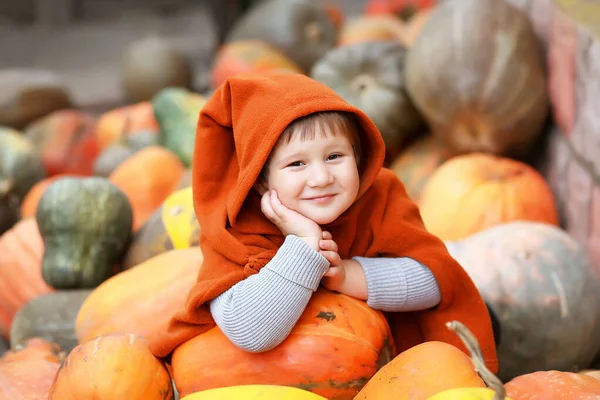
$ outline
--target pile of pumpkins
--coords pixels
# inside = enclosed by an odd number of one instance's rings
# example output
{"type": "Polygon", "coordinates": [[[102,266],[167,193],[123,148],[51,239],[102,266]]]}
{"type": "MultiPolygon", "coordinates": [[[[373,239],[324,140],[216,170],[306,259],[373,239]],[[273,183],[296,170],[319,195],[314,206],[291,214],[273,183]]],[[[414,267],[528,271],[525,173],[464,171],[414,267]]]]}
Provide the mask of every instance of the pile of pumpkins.
{"type": "Polygon", "coordinates": [[[144,340],[165,331],[171,315],[182,307],[204,259],[198,245],[200,227],[193,211],[190,169],[197,117],[210,93],[198,93],[186,86],[157,88],[140,100],[97,115],[75,108],[54,111],[20,128],[0,127],[0,335],[10,348],[0,359],[0,397],[10,399],[199,399],[405,399],[440,400],[509,398],[513,400],[596,398],[600,396],[600,365],[593,361],[600,351],[600,280],[585,252],[560,226],[560,214],[548,184],[532,164],[549,117],[545,65],[541,47],[525,15],[504,0],[424,0],[368,1],[363,15],[346,17],[337,8],[308,0],[263,0],[238,21],[215,56],[211,71],[212,89],[229,76],[245,71],[288,70],[306,74],[329,86],[370,116],[380,130],[388,151],[387,166],[395,171],[420,209],[426,227],[445,241],[449,251],[465,268],[500,321],[498,378],[485,369],[475,342],[459,321],[447,321],[471,351],[471,357],[451,345],[431,341],[397,354],[383,314],[350,297],[319,288],[290,336],[279,347],[264,353],[247,353],[233,346],[216,327],[178,346],[168,361],[155,358],[144,340]]]}

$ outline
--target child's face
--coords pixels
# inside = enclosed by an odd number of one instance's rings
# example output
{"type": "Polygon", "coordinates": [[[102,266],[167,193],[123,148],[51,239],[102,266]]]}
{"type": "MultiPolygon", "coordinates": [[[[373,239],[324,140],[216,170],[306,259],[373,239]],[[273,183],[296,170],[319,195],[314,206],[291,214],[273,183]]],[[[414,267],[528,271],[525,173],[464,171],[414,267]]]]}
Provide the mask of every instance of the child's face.
{"type": "Polygon", "coordinates": [[[325,136],[317,129],[314,139],[301,140],[299,133],[294,135],[289,143],[281,143],[276,146],[271,156],[267,171],[266,188],[270,190],[275,189],[281,202],[287,207],[322,225],[332,222],[351,206],[356,198],[359,188],[359,173],[352,145],[349,139],[341,133],[334,135],[330,133],[325,136]]]}

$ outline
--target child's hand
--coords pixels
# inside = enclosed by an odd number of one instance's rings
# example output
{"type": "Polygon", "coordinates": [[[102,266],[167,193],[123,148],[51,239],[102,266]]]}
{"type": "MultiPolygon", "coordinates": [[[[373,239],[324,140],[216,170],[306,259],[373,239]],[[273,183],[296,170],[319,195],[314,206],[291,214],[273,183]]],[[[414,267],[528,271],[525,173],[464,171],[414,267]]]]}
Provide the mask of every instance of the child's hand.
{"type": "Polygon", "coordinates": [[[319,244],[320,248],[319,253],[323,255],[329,262],[330,266],[328,270],[324,275],[322,282],[324,287],[333,291],[338,291],[343,285],[346,279],[346,271],[345,266],[338,253],[338,247],[336,242],[332,240],[332,236],[330,232],[326,231],[323,231],[323,238],[319,244]]]}
{"type": "Polygon", "coordinates": [[[294,234],[306,242],[310,246],[317,251],[319,251],[319,242],[322,237],[322,231],[319,225],[312,220],[295,211],[288,208],[281,203],[275,190],[269,190],[263,194],[261,201],[261,209],[265,216],[280,229],[284,235],[294,234]]]}

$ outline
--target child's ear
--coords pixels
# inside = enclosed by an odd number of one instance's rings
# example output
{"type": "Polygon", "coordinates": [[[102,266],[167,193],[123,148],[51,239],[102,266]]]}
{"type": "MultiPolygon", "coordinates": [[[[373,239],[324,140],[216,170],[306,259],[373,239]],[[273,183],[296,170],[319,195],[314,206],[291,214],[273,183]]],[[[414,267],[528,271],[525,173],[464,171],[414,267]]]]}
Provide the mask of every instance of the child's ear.
{"type": "Polygon", "coordinates": [[[268,186],[266,182],[262,179],[259,178],[253,186],[253,187],[261,196],[266,192],[268,191],[268,186]]]}

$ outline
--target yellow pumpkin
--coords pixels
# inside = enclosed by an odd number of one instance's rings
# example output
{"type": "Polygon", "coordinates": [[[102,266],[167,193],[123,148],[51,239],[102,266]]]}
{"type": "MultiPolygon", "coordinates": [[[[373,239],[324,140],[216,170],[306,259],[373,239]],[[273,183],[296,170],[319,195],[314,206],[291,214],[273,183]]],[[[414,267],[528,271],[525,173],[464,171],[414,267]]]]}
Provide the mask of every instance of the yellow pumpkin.
{"type": "MultiPolygon", "coordinates": [[[[494,400],[495,391],[491,389],[487,388],[455,388],[451,389],[445,390],[430,397],[426,400],[494,400]]],[[[509,398],[504,396],[503,400],[512,400],[509,398]]]]}
{"type": "Polygon", "coordinates": [[[189,394],[180,400],[235,400],[239,399],[250,400],[326,400],[326,398],[316,394],[298,388],[274,385],[242,385],[211,389],[189,394]]]}

